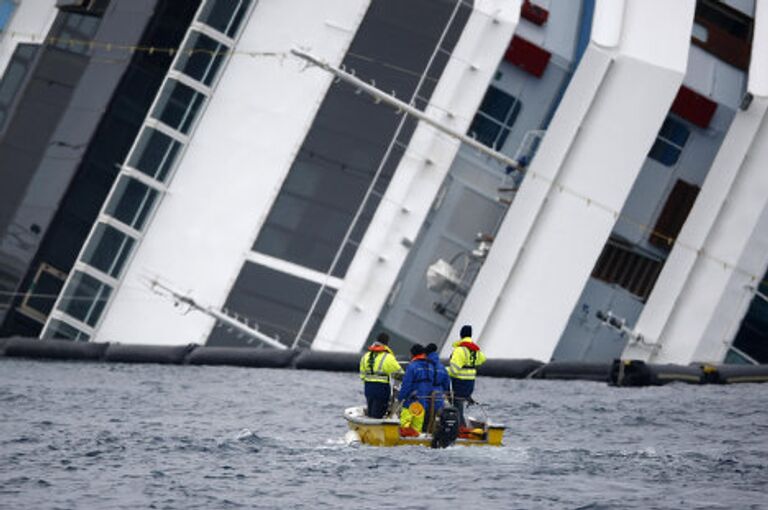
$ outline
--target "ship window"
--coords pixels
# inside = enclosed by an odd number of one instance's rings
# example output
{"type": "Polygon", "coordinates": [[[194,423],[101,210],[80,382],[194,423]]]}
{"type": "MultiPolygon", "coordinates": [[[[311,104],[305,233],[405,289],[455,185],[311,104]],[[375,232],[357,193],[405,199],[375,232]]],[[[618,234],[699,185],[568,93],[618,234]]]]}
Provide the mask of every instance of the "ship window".
{"type": "Polygon", "coordinates": [[[158,195],[158,191],[135,179],[126,176],[122,176],[119,181],[106,209],[106,213],[112,216],[127,225],[137,230],[141,230],[145,223],[148,215],[158,195]]]}
{"type": "Polygon", "coordinates": [[[494,87],[489,87],[478,111],[469,129],[469,134],[485,145],[497,150],[503,146],[518,116],[521,109],[521,103],[517,98],[494,87]]]}
{"type": "Polygon", "coordinates": [[[181,146],[181,143],[169,136],[148,126],[142,132],[136,147],[131,156],[128,165],[137,169],[159,181],[164,182],[171,168],[175,161],[176,156],[181,146]]]}
{"type": "Polygon", "coordinates": [[[20,305],[17,310],[27,317],[44,324],[67,278],[67,274],[44,262],[39,265],[36,273],[20,305]]]}
{"type": "Polygon", "coordinates": [[[639,253],[625,243],[615,239],[610,239],[604,248],[594,268],[591,276],[607,283],[620,286],[644,301],[648,298],[662,268],[662,262],[639,253]]]}
{"type": "MultiPolygon", "coordinates": [[[[746,356],[759,363],[764,364],[768,363],[768,302],[762,297],[768,295],[768,273],[763,276],[757,287],[755,295],[742,321],[738,332],[733,341],[732,348],[734,356],[742,358],[746,356]]],[[[728,356],[725,363],[729,363],[728,356]]]]}
{"type": "Polygon", "coordinates": [[[669,115],[665,120],[655,142],[650,151],[648,156],[666,166],[672,166],[676,164],[687,141],[690,134],[690,129],[681,121],[669,115]]]}
{"type": "Polygon", "coordinates": [[[250,0],[214,0],[206,2],[199,17],[200,21],[225,34],[233,39],[240,25],[251,2],[250,0]]]}
{"type": "Polygon", "coordinates": [[[0,0],[0,33],[4,32],[6,28],[10,22],[11,17],[17,6],[16,1],[14,0],[0,0]]]}
{"type": "Polygon", "coordinates": [[[205,98],[205,96],[192,88],[175,80],[168,80],[162,90],[158,101],[152,113],[152,117],[162,121],[167,125],[185,134],[189,133],[190,129],[205,98]]]}
{"type": "Polygon", "coordinates": [[[19,44],[14,52],[0,81],[0,130],[2,130],[4,122],[8,116],[10,108],[23,84],[26,77],[29,71],[33,60],[37,52],[38,46],[29,44],[19,44]]]}
{"type": "Polygon", "coordinates": [[[192,32],[183,50],[182,49],[175,66],[177,70],[209,86],[211,85],[222,62],[228,47],[203,34],[196,32],[192,32]]]}
{"type": "Polygon", "coordinates": [[[92,266],[115,278],[119,278],[122,269],[135,241],[133,238],[113,227],[103,223],[99,223],[86,248],[82,260],[92,266]]]}
{"type": "MultiPolygon", "coordinates": [[[[259,330],[289,347],[296,341],[299,331],[303,331],[297,345],[308,348],[315,337],[335,295],[334,289],[322,288],[319,284],[257,264],[246,262],[232,288],[225,305],[226,309],[248,319],[257,325],[259,330]]],[[[237,331],[231,332],[225,327],[216,327],[212,332],[206,345],[240,345],[253,343],[246,337],[239,336],[237,331]]]]}
{"type": "Polygon", "coordinates": [[[63,50],[81,54],[86,54],[90,49],[89,41],[93,39],[101,23],[101,19],[90,15],[73,12],[62,12],[63,22],[58,26],[58,30],[53,32],[53,41],[52,45],[63,50]]]}
{"type": "Polygon", "coordinates": [[[79,341],[88,341],[90,336],[73,326],[57,319],[52,319],[49,324],[43,337],[45,339],[59,339],[79,341]]]}
{"type": "Polygon", "coordinates": [[[681,180],[677,180],[658,218],[653,231],[649,239],[650,243],[660,248],[669,250],[672,244],[680,232],[694,204],[700,189],[699,187],[681,180]]]}
{"type": "Polygon", "coordinates": [[[108,285],[85,273],[76,271],[65,289],[58,305],[58,309],[88,325],[95,326],[113,289],[108,285]]]}
{"type": "Polygon", "coordinates": [[[749,16],[721,1],[711,0],[698,0],[696,5],[694,29],[692,33],[691,42],[723,61],[739,69],[746,71],[749,67],[754,20],[749,16]]]}

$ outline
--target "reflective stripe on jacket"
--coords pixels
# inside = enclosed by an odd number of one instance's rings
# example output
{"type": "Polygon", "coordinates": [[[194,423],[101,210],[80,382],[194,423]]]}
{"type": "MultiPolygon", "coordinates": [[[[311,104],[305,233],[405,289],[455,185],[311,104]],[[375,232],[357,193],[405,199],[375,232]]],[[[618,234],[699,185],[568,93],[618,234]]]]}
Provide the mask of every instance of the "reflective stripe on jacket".
{"type": "Polygon", "coordinates": [[[366,382],[389,383],[389,375],[403,371],[390,348],[375,342],[361,359],[359,368],[360,370],[360,378],[366,382]]]}
{"type": "Polygon", "coordinates": [[[454,348],[450,360],[448,370],[449,376],[456,379],[469,380],[475,380],[477,370],[475,369],[486,361],[486,357],[482,352],[477,345],[473,343],[469,337],[467,337],[453,344],[454,348]]]}

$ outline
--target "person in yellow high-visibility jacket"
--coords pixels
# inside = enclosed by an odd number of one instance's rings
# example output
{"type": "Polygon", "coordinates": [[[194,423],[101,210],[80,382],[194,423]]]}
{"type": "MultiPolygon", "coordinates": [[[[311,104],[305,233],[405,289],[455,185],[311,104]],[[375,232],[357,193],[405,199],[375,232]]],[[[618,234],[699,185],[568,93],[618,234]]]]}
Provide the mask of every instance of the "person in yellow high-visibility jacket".
{"type": "Polygon", "coordinates": [[[454,405],[459,410],[460,423],[464,426],[464,405],[470,401],[474,390],[477,368],[486,361],[486,357],[477,344],[472,341],[472,329],[470,325],[463,325],[460,331],[460,340],[453,343],[453,350],[448,368],[454,399],[454,405]]]}
{"type": "Polygon", "coordinates": [[[403,373],[403,370],[389,346],[389,336],[385,333],[380,333],[377,338],[360,360],[360,377],[364,382],[364,389],[367,402],[367,413],[370,418],[383,418],[388,406],[391,392],[390,383],[390,376],[403,373]]]}

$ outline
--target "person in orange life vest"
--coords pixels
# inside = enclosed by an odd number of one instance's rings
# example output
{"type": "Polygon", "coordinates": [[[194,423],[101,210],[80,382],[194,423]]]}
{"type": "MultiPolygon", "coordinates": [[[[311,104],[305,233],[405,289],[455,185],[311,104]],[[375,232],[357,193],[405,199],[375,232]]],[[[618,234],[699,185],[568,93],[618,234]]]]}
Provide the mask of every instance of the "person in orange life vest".
{"type": "Polygon", "coordinates": [[[364,390],[367,402],[368,416],[374,418],[383,418],[388,406],[391,392],[390,383],[390,376],[404,373],[394,354],[388,345],[390,337],[385,333],[380,333],[375,341],[361,358],[359,367],[360,377],[364,382],[364,390]]]}
{"type": "Polygon", "coordinates": [[[452,344],[454,348],[450,358],[448,370],[451,380],[454,397],[454,404],[459,411],[460,423],[464,425],[464,404],[471,401],[471,397],[474,390],[477,368],[486,361],[486,357],[477,344],[472,341],[472,327],[468,325],[463,325],[460,331],[460,340],[452,344]]]}

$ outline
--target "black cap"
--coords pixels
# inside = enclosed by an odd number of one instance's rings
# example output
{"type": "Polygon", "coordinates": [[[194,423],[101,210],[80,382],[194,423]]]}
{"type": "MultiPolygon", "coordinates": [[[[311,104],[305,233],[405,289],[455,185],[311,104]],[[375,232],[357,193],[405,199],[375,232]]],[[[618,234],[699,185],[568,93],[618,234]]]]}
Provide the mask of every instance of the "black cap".
{"type": "Polygon", "coordinates": [[[378,335],[376,341],[384,345],[388,345],[390,337],[387,333],[382,332],[378,335]]]}
{"type": "Polygon", "coordinates": [[[431,343],[426,346],[425,351],[426,354],[429,354],[437,351],[437,346],[435,343],[431,343]]]}
{"type": "Polygon", "coordinates": [[[420,344],[414,344],[410,349],[410,353],[412,357],[425,353],[425,347],[420,344]]]}
{"type": "Polygon", "coordinates": [[[472,335],[472,327],[469,325],[463,325],[460,331],[460,338],[471,337],[472,335]]]}

